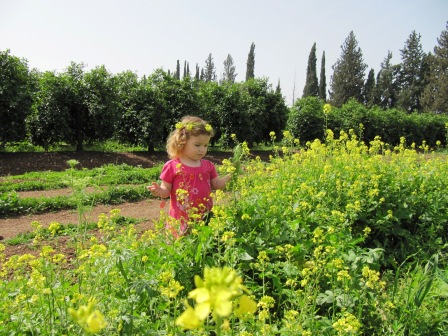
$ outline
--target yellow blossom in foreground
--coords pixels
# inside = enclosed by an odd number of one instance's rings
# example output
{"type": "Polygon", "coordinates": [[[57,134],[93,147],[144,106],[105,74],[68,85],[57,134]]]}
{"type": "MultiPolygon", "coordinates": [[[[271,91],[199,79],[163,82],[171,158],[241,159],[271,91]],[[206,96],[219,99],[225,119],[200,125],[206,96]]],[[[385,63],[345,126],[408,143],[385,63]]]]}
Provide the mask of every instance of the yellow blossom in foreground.
{"type": "Polygon", "coordinates": [[[346,312],[343,317],[338,320],[334,323],[333,324],[333,328],[337,330],[339,335],[353,334],[357,334],[362,325],[361,324],[355,316],[347,312],[346,312]]]}
{"type": "Polygon", "coordinates": [[[87,306],[84,305],[80,306],[78,310],[72,309],[74,308],[69,308],[68,311],[73,320],[84,329],[87,333],[94,333],[94,334],[99,332],[107,326],[107,324],[103,315],[99,310],[93,310],[94,301],[90,301],[87,306]]]}
{"type": "Polygon", "coordinates": [[[239,306],[235,312],[238,316],[254,313],[256,309],[256,303],[246,295],[242,294],[249,291],[242,285],[242,278],[237,275],[236,271],[228,267],[222,268],[205,268],[204,273],[204,279],[196,275],[195,280],[196,288],[188,294],[188,297],[194,299],[196,304],[194,308],[188,305],[186,311],[176,319],[176,324],[185,329],[194,329],[198,328],[211,312],[215,321],[221,320],[220,318],[229,316],[232,312],[233,306],[233,300],[238,299],[239,306]]]}

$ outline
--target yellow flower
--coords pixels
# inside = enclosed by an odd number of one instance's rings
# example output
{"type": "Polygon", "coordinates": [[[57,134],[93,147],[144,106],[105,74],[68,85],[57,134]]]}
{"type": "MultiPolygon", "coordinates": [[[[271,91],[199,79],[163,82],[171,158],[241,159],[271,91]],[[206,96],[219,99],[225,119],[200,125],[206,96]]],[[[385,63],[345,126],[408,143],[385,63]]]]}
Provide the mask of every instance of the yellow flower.
{"type": "Polygon", "coordinates": [[[175,322],[176,324],[184,329],[189,329],[189,330],[198,328],[200,327],[202,322],[197,316],[194,309],[190,306],[188,306],[188,308],[177,318],[175,322]]]}
{"type": "Polygon", "coordinates": [[[78,310],[72,309],[74,308],[69,308],[68,311],[73,320],[84,329],[87,333],[97,333],[103,329],[107,326],[107,324],[103,315],[99,310],[93,310],[94,301],[92,299],[87,306],[84,305],[80,306],[78,310]]]}
{"type": "Polygon", "coordinates": [[[208,132],[212,132],[213,129],[211,125],[210,124],[206,124],[205,126],[205,130],[208,132]]]}
{"type": "Polygon", "coordinates": [[[327,105],[326,103],[323,107],[324,114],[327,115],[331,112],[332,107],[331,105],[327,103],[327,105]]]}
{"type": "Polygon", "coordinates": [[[176,324],[186,329],[196,329],[212,312],[215,323],[219,318],[228,316],[232,313],[233,303],[233,299],[239,298],[239,306],[235,313],[240,314],[244,314],[254,312],[254,304],[256,308],[256,303],[248,297],[241,294],[248,291],[242,284],[242,278],[237,275],[236,271],[228,267],[223,268],[205,268],[204,273],[204,279],[197,275],[194,277],[196,288],[188,294],[188,298],[194,299],[196,304],[194,308],[187,305],[187,310],[176,320],[176,324]]]}
{"type": "Polygon", "coordinates": [[[362,325],[355,316],[347,312],[345,312],[343,317],[338,320],[332,325],[334,329],[336,329],[339,333],[340,334],[356,334],[358,331],[362,326],[362,325]]]}

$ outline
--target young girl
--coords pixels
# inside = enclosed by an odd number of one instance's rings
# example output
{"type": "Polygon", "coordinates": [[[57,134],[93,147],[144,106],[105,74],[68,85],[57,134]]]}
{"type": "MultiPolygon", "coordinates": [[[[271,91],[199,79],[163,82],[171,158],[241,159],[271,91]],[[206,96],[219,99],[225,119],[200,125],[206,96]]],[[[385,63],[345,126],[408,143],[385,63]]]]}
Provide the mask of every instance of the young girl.
{"type": "Polygon", "coordinates": [[[186,116],[177,124],[175,129],[168,138],[166,147],[170,160],[165,163],[160,176],[161,184],[153,183],[147,188],[154,196],[164,198],[170,197],[170,206],[169,215],[177,220],[180,225],[179,230],[167,223],[167,228],[177,237],[186,233],[188,229],[188,222],[200,220],[211,211],[213,204],[210,194],[212,190],[224,189],[231,176],[220,178],[213,163],[202,158],[206,155],[210,139],[215,134],[211,126],[200,118],[192,116],[186,116]]]}

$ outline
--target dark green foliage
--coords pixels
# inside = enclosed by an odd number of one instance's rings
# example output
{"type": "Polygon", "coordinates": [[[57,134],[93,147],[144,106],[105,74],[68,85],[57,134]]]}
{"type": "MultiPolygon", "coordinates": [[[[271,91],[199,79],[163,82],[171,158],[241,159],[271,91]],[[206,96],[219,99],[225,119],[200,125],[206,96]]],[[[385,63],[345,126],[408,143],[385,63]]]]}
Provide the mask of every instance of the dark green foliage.
{"type": "Polygon", "coordinates": [[[317,63],[316,54],[316,43],[314,43],[312,47],[309,55],[307,68],[306,73],[306,81],[302,97],[313,96],[319,96],[319,87],[318,83],[317,74],[316,61],[317,63]]]}
{"type": "Polygon", "coordinates": [[[319,98],[324,101],[326,101],[327,96],[326,89],[326,82],[325,63],[325,52],[324,50],[322,54],[321,65],[319,83],[319,98]]]}
{"type": "Polygon", "coordinates": [[[372,69],[368,72],[368,76],[363,89],[363,101],[366,106],[370,106],[374,105],[376,101],[375,92],[375,87],[376,87],[374,70],[372,69]]]}
{"type": "Polygon", "coordinates": [[[342,51],[341,56],[333,66],[333,70],[334,70],[330,85],[330,100],[333,105],[339,107],[341,106],[351,98],[353,98],[360,102],[363,102],[362,91],[364,84],[365,71],[367,66],[364,62],[362,52],[358,45],[356,38],[352,30],[341,47],[342,51]]]}
{"type": "Polygon", "coordinates": [[[328,123],[328,128],[333,130],[337,136],[342,129],[347,134],[351,128],[365,143],[369,144],[376,136],[380,136],[382,141],[392,146],[399,145],[401,137],[405,137],[407,146],[415,143],[416,147],[421,146],[424,140],[431,148],[437,147],[436,142],[440,141],[443,146],[446,142],[446,133],[445,125],[448,121],[448,117],[439,115],[416,114],[418,113],[409,114],[402,110],[398,109],[390,109],[384,110],[378,107],[367,108],[362,104],[354,100],[350,100],[340,108],[334,108],[329,116],[328,123]],[[363,125],[362,130],[359,124],[363,125]]]}
{"type": "Polygon", "coordinates": [[[233,147],[234,145],[231,141],[230,135],[234,133],[239,141],[246,141],[251,144],[269,141],[269,132],[273,131],[280,135],[285,126],[288,111],[281,93],[275,92],[265,79],[254,79],[244,83],[238,83],[231,85],[219,85],[216,83],[203,83],[200,88],[199,92],[200,98],[200,105],[203,109],[200,115],[210,122],[214,126],[216,133],[213,141],[219,141],[225,147],[233,147]]]}
{"type": "Polygon", "coordinates": [[[249,123],[245,127],[245,137],[242,139],[247,141],[251,147],[255,143],[265,142],[269,140],[269,133],[273,130],[276,134],[280,134],[286,123],[288,110],[285,105],[283,97],[274,91],[266,79],[254,79],[245,82],[242,87],[244,91],[243,101],[248,112],[249,123]]]}
{"type": "Polygon", "coordinates": [[[398,102],[398,97],[400,90],[400,85],[398,79],[398,75],[400,71],[401,67],[400,65],[392,65],[391,62],[392,56],[392,52],[388,51],[388,53],[384,60],[381,64],[381,68],[379,72],[377,77],[376,94],[378,100],[376,104],[385,109],[392,108],[396,107],[398,102]]]}
{"type": "Polygon", "coordinates": [[[138,80],[136,76],[130,72],[122,73],[121,80],[118,81],[120,86],[119,93],[120,97],[119,101],[121,102],[117,118],[115,135],[117,139],[124,143],[146,146],[150,152],[159,144],[160,140],[164,133],[164,128],[159,126],[163,124],[163,119],[166,114],[162,112],[164,108],[159,95],[157,94],[150,81],[146,79],[138,80]]]}
{"type": "Polygon", "coordinates": [[[424,86],[424,73],[423,62],[425,54],[422,49],[420,40],[422,36],[413,31],[407,40],[405,46],[401,51],[402,61],[399,77],[401,89],[398,99],[398,103],[400,107],[409,113],[414,111],[421,112],[422,108],[421,109],[420,97],[423,92],[424,86]]]}
{"type": "Polygon", "coordinates": [[[39,77],[39,89],[35,98],[32,115],[28,118],[28,126],[33,144],[43,146],[46,150],[52,145],[62,141],[74,146],[78,150],[82,150],[84,142],[101,141],[112,137],[116,110],[116,96],[112,77],[104,67],[99,67],[86,74],[84,72],[84,65],[72,63],[64,73],[58,75],[48,71],[39,77]]]}
{"type": "Polygon", "coordinates": [[[9,50],[4,51],[0,51],[0,149],[8,142],[23,141],[26,137],[26,130],[25,119],[31,113],[33,85],[32,87],[32,77],[29,72],[26,60],[10,55],[9,50]]]}
{"type": "Polygon", "coordinates": [[[204,66],[205,71],[204,74],[204,81],[207,82],[212,82],[216,81],[217,78],[216,73],[216,68],[214,64],[213,58],[211,52],[205,62],[205,68],[204,66]]]}
{"type": "Polygon", "coordinates": [[[33,107],[33,111],[27,121],[27,126],[29,130],[32,143],[47,149],[52,145],[63,141],[67,138],[72,138],[74,131],[70,125],[68,108],[69,96],[69,86],[65,77],[57,75],[52,72],[46,72],[40,77],[39,84],[39,89],[36,95],[33,107]]]}
{"type": "Polygon", "coordinates": [[[175,78],[178,80],[180,80],[180,63],[178,59],[177,62],[176,67],[175,78]]]}
{"type": "Polygon", "coordinates": [[[421,99],[422,109],[427,112],[448,113],[448,22],[446,28],[441,34],[438,40],[438,45],[434,49],[434,55],[430,55],[427,57],[427,61],[429,68],[429,75],[428,82],[424,89],[421,99]]]}
{"type": "Polygon", "coordinates": [[[248,114],[242,99],[243,93],[241,89],[241,84],[227,85],[219,85],[216,83],[204,83],[201,87],[199,92],[200,100],[200,105],[202,106],[204,118],[212,124],[215,131],[215,135],[212,139],[212,143],[221,142],[223,146],[228,147],[232,146],[230,135],[235,134],[238,139],[245,139],[247,126],[249,122],[248,114]]]}
{"type": "Polygon", "coordinates": [[[255,78],[255,51],[255,45],[256,44],[252,43],[250,49],[247,60],[246,77],[246,81],[255,78]]]}
{"type": "Polygon", "coordinates": [[[293,107],[291,107],[287,124],[287,129],[295,136],[299,138],[302,144],[306,143],[308,141],[312,141],[316,139],[324,139],[324,130],[325,126],[323,108],[323,102],[319,98],[312,96],[299,99],[295,102],[293,107]]]}
{"type": "Polygon", "coordinates": [[[236,67],[235,68],[234,62],[232,57],[229,53],[224,63],[224,71],[222,81],[224,83],[229,83],[233,84],[237,75],[235,71],[236,67]]]}

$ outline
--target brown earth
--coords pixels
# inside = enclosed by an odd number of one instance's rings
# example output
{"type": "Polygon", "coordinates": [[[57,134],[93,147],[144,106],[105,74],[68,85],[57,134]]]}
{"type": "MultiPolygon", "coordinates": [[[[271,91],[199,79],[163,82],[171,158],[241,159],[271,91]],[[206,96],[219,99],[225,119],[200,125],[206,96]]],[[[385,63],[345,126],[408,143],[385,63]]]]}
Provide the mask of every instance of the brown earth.
{"type": "MultiPolygon", "coordinates": [[[[120,153],[88,152],[50,152],[46,153],[0,153],[0,183],[3,176],[23,174],[27,172],[44,171],[62,171],[69,168],[67,161],[73,159],[78,161],[77,169],[101,167],[106,164],[126,164],[148,168],[167,160],[166,152],[156,152],[152,153],[144,152],[120,153]]],[[[153,227],[154,221],[158,220],[160,215],[160,200],[152,199],[148,192],[148,199],[137,202],[130,202],[117,205],[98,205],[86,211],[85,216],[89,222],[96,221],[101,213],[108,213],[113,209],[119,209],[122,216],[140,219],[141,223],[136,226],[138,230],[143,231],[153,227]]],[[[0,239],[8,239],[33,230],[31,223],[36,221],[44,227],[48,227],[53,221],[62,224],[78,224],[78,213],[74,210],[57,211],[34,215],[25,215],[0,219],[0,239]]],[[[50,197],[70,194],[70,189],[59,189],[55,190],[20,192],[21,197],[50,197]]],[[[12,246],[7,244],[5,253],[7,257],[14,254],[37,253],[36,249],[26,244],[12,246]]],[[[210,152],[206,158],[217,164],[221,163],[223,159],[230,158],[232,154],[228,152],[210,152]]],[[[53,245],[57,245],[59,250],[65,246],[61,241],[66,241],[68,237],[61,237],[58,241],[46,242],[53,245]]],[[[266,160],[270,154],[266,152],[252,153],[266,160]]]]}

